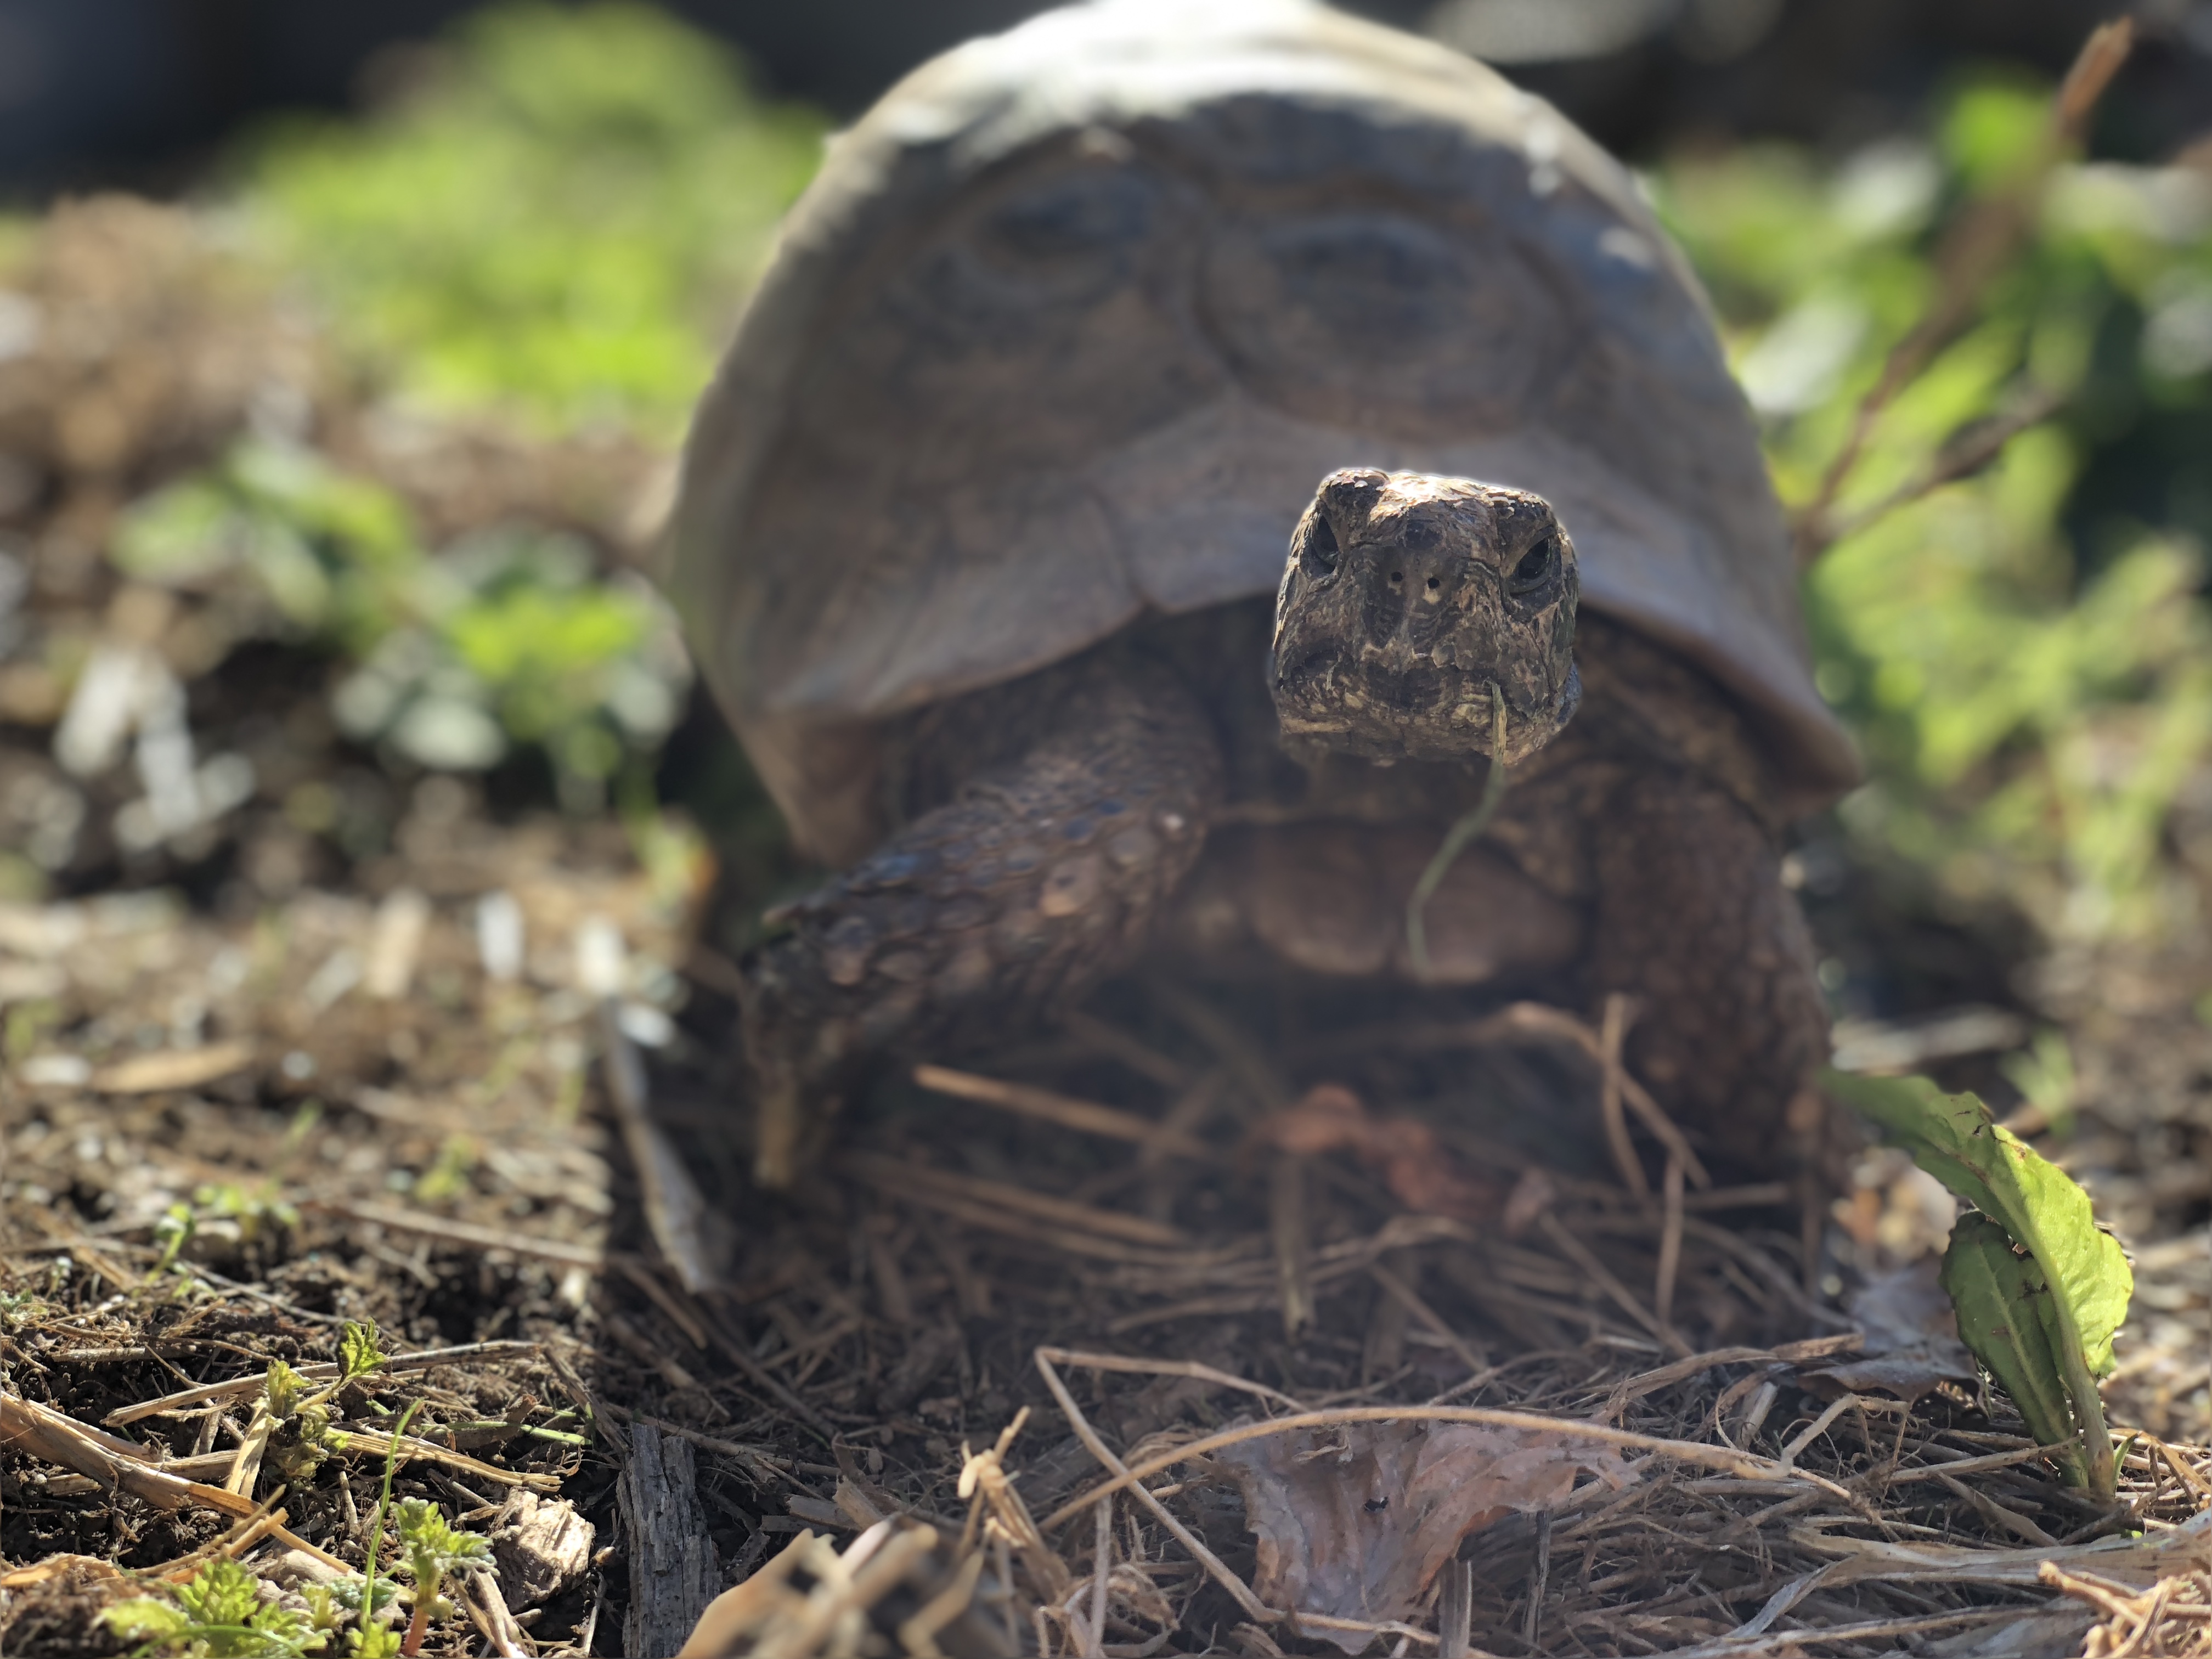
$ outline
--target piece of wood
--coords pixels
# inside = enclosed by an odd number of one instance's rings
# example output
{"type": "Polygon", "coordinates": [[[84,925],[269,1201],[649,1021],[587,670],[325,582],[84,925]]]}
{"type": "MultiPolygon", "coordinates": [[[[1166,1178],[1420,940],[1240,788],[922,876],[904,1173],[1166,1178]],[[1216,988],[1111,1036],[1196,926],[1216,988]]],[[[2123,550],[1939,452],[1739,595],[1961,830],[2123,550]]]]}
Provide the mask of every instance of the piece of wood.
{"type": "Polygon", "coordinates": [[[632,1422],[629,1455],[618,1485],[618,1504],[628,1535],[630,1595],[623,1651],[639,1659],[669,1659],[679,1651],[721,1587],[719,1561],[696,1490],[696,1468],[691,1447],[685,1440],[664,1436],[647,1423],[632,1422]]]}

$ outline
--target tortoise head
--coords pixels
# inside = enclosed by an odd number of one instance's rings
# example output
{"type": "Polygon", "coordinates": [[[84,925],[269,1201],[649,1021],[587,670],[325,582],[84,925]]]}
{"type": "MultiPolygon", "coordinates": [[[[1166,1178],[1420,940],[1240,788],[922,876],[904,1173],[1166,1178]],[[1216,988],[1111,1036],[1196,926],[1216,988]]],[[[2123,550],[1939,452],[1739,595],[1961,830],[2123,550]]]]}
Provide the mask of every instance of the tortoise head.
{"type": "Polygon", "coordinates": [[[1568,723],[1582,696],[1572,653],[1578,591],[1577,555],[1548,502],[1524,490],[1416,473],[1351,468],[1325,477],[1295,532],[1279,592],[1268,677],[1285,749],[1304,760],[1334,750],[1373,760],[1458,760],[1492,753],[1502,702],[1505,763],[1518,762],[1544,746],[1568,723]]]}

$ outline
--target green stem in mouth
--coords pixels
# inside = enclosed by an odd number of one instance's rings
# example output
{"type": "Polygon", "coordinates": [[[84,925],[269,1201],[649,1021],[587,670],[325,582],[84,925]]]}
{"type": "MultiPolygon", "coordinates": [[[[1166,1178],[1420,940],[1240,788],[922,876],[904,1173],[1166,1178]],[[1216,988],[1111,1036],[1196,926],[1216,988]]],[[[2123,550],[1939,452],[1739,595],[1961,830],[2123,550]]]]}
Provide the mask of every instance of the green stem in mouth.
{"type": "Polygon", "coordinates": [[[1425,926],[1425,908],[1462,852],[1483,834],[1494,818],[1507,789],[1508,775],[1504,757],[1507,743],[1505,701],[1498,685],[1488,686],[1492,714],[1493,747],[1483,793],[1476,806],[1452,824],[1438,848],[1425,866],[1409,898],[1407,914],[1407,938],[1416,976],[1425,981],[1432,974],[1425,926]]]}

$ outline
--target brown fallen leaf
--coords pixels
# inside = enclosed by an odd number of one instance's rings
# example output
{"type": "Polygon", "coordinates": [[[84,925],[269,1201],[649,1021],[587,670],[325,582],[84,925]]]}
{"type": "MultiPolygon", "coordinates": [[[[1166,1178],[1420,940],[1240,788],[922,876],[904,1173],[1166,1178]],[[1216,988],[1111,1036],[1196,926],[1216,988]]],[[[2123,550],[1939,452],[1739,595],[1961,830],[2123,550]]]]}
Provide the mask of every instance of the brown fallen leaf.
{"type": "MultiPolygon", "coordinates": [[[[1412,1616],[1426,1586],[1466,1536],[1516,1512],[1548,1509],[1565,1498],[1583,1469],[1617,1489],[1635,1477],[1617,1448],[1548,1431],[1471,1425],[1400,1423],[1352,1424],[1268,1436],[1223,1449],[1216,1455],[1243,1490],[1249,1524],[1259,1540],[1254,1589],[1270,1606],[1334,1618],[1382,1623],[1412,1616]]],[[[1311,1633],[1357,1653],[1372,1635],[1316,1630],[1311,1633]]]]}
{"type": "Polygon", "coordinates": [[[93,1073],[89,1085],[96,1091],[112,1094],[141,1094],[198,1087],[242,1070],[253,1061],[255,1048],[249,1042],[234,1040],[191,1049],[170,1049],[134,1056],[99,1068],[93,1073]]]}
{"type": "Polygon", "coordinates": [[[1959,1339],[1951,1300],[1937,1282],[1938,1258],[1929,1257],[1873,1279],[1848,1298],[1846,1307],[1864,1334],[1863,1351],[1800,1368],[1801,1381],[1824,1398],[1871,1392],[1886,1393],[1910,1405],[1948,1381],[1972,1384],[1977,1378],[1976,1361],[1959,1339]]]}
{"type": "Polygon", "coordinates": [[[1394,1198],[1408,1211],[1483,1223],[1494,1222],[1504,1207],[1507,1195],[1501,1185],[1467,1172],[1428,1124],[1410,1116],[1370,1114],[1353,1091],[1341,1085],[1324,1083],[1310,1088],[1298,1101],[1268,1121],[1262,1133],[1284,1152],[1309,1156],[1346,1151],[1382,1177],[1394,1198]]]}

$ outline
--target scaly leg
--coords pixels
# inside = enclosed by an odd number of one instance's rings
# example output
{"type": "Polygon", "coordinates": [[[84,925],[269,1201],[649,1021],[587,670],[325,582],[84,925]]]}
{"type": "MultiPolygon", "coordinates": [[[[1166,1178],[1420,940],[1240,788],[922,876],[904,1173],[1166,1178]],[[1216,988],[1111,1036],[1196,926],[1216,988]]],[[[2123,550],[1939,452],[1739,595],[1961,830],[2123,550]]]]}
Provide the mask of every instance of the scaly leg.
{"type": "Polygon", "coordinates": [[[792,930],[749,960],[742,1030],[759,1093],[757,1176],[765,1186],[787,1186],[797,1171],[805,1124],[834,1112],[837,1094],[878,1053],[967,1043],[1084,990],[1130,959],[1196,858],[1221,793],[1223,763],[1214,730],[1192,695],[1165,673],[1101,664],[1074,670],[1078,680],[1049,702],[1048,726],[1018,759],[971,777],[948,802],[916,817],[866,860],[787,911],[792,930]]]}
{"type": "Polygon", "coordinates": [[[1623,781],[1596,835],[1595,861],[1599,893],[1593,957],[1596,988],[1630,993],[1640,1006],[1627,1048],[1631,1066],[1724,1165],[1770,1171],[1784,1161],[1785,1113],[1826,1053],[1827,1021],[1815,977],[1809,936],[1796,900],[1782,885],[1778,856],[1767,832],[1739,802],[1710,784],[1681,774],[1638,770],[1623,781]]]}

